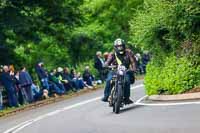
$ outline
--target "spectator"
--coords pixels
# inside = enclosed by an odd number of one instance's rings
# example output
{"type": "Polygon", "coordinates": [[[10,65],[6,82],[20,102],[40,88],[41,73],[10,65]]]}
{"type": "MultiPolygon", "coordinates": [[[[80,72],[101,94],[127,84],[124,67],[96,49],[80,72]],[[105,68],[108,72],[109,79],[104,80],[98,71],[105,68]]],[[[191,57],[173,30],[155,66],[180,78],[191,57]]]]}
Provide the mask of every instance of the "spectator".
{"type": "Polygon", "coordinates": [[[0,80],[2,84],[5,88],[7,92],[8,96],[8,102],[10,107],[14,107],[18,106],[18,104],[17,99],[15,95],[14,88],[13,80],[9,72],[9,70],[8,66],[5,65],[3,68],[3,71],[1,75],[0,80]]]}
{"type": "Polygon", "coordinates": [[[33,82],[32,83],[32,79],[28,72],[27,72],[25,67],[22,67],[22,68],[19,74],[19,79],[21,87],[24,88],[26,97],[26,100],[30,103],[34,102],[33,101],[33,97],[32,93],[31,86],[33,82]]]}
{"type": "Polygon", "coordinates": [[[19,71],[17,71],[14,78],[14,84],[16,92],[16,95],[20,105],[26,104],[28,101],[26,101],[27,97],[26,99],[26,93],[24,88],[22,87],[21,87],[19,79],[19,71]]]}
{"type": "Polygon", "coordinates": [[[138,52],[136,55],[135,53],[136,65],[136,72],[142,74],[143,72],[141,60],[141,56],[138,52]]]}
{"type": "Polygon", "coordinates": [[[63,79],[69,81],[66,83],[64,83],[65,88],[69,91],[70,90],[75,90],[72,88],[74,88],[78,89],[76,85],[74,80],[72,79],[70,75],[69,70],[66,66],[64,69],[63,75],[63,79]]]}
{"type": "Polygon", "coordinates": [[[61,82],[56,76],[56,69],[54,69],[54,71],[53,69],[49,75],[49,80],[51,84],[51,88],[54,92],[55,91],[56,94],[60,94],[60,95],[65,93],[65,89],[63,84],[61,82]]]}
{"type": "Polygon", "coordinates": [[[72,85],[71,87],[68,80],[64,78],[63,68],[59,67],[58,66],[56,76],[63,84],[65,88],[66,92],[70,90],[71,88],[72,90],[72,85]]]}
{"type": "Polygon", "coordinates": [[[76,91],[80,89],[79,85],[78,81],[79,83],[76,72],[74,69],[71,69],[70,76],[73,81],[75,84],[75,86],[76,90],[74,91],[76,91]]]}
{"type": "Polygon", "coordinates": [[[76,74],[75,70],[73,69],[70,70],[70,75],[71,79],[74,79],[76,74]]]}
{"type": "Polygon", "coordinates": [[[46,72],[43,67],[44,66],[43,62],[41,62],[37,64],[35,69],[37,74],[38,74],[39,79],[41,82],[43,89],[45,89],[49,90],[48,78],[48,74],[46,72]]]}
{"type": "Polygon", "coordinates": [[[84,82],[82,76],[81,78],[81,73],[79,71],[77,74],[77,81],[79,89],[82,89],[87,88],[92,89],[93,87],[86,84],[86,82],[84,82]]]}
{"type": "Polygon", "coordinates": [[[144,51],[144,53],[142,57],[142,66],[144,74],[146,73],[146,66],[150,60],[150,55],[148,51],[144,51]]]}
{"type": "Polygon", "coordinates": [[[106,52],[103,54],[104,58],[104,63],[108,58],[109,54],[110,53],[106,52]]]}
{"type": "Polygon", "coordinates": [[[90,66],[86,66],[85,69],[85,71],[83,73],[83,79],[86,83],[88,86],[93,86],[92,82],[94,79],[94,78],[90,72],[89,67],[90,66]]]}
{"type": "Polygon", "coordinates": [[[104,68],[104,59],[102,57],[102,53],[99,51],[97,51],[96,54],[94,61],[94,63],[95,61],[94,66],[97,70],[101,81],[104,82],[105,81],[104,68]]]}
{"type": "Polygon", "coordinates": [[[33,83],[31,86],[32,91],[34,99],[34,101],[36,101],[42,98],[43,96],[45,99],[50,97],[48,95],[48,90],[44,89],[45,90],[40,89],[39,86],[37,86],[33,83]]]}
{"type": "Polygon", "coordinates": [[[9,65],[9,70],[10,74],[14,79],[15,72],[14,65],[9,65]]]}

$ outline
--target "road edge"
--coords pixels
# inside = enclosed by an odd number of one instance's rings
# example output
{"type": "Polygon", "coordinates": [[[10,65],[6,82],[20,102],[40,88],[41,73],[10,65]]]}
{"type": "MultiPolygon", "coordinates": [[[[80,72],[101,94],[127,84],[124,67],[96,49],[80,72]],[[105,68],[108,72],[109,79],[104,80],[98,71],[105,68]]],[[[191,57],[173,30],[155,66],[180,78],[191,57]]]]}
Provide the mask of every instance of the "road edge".
{"type": "Polygon", "coordinates": [[[196,93],[179,94],[175,95],[152,95],[147,97],[147,100],[158,101],[176,101],[187,100],[191,100],[200,99],[200,92],[196,92],[196,93]]]}

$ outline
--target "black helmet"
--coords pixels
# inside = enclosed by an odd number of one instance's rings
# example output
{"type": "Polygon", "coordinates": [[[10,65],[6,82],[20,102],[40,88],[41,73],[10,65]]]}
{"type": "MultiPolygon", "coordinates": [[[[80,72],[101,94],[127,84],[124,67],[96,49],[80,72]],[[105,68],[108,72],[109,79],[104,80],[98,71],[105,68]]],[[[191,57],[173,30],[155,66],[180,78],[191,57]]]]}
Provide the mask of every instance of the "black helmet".
{"type": "Polygon", "coordinates": [[[114,48],[116,53],[119,54],[124,54],[125,48],[125,41],[119,38],[115,40],[114,43],[114,48]]]}

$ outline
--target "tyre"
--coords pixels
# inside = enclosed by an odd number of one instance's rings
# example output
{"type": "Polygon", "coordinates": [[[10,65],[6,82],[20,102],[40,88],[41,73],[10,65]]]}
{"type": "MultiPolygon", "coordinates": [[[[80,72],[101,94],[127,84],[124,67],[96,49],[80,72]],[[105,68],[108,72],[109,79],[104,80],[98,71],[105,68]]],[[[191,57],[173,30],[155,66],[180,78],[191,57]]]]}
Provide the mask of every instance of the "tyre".
{"type": "Polygon", "coordinates": [[[113,105],[114,99],[113,101],[115,88],[113,87],[111,91],[111,93],[108,100],[109,102],[109,107],[112,107],[113,105]]]}
{"type": "Polygon", "coordinates": [[[123,85],[119,84],[118,83],[116,93],[116,97],[115,102],[113,108],[115,109],[113,109],[116,114],[118,114],[120,112],[120,108],[123,96],[122,98],[123,94],[122,93],[122,86],[123,85]]]}

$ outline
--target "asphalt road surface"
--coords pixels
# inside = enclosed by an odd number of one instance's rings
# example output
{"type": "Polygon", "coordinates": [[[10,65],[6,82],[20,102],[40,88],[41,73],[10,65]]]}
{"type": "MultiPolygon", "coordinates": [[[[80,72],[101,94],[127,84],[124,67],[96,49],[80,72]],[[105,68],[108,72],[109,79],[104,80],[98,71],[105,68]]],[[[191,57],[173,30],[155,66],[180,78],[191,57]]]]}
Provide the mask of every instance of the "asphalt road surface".
{"type": "Polygon", "coordinates": [[[193,101],[191,102],[185,101],[181,104],[174,102],[171,106],[171,103],[160,103],[156,106],[157,103],[151,103],[143,101],[142,100],[145,95],[143,86],[142,81],[138,81],[132,86],[131,97],[137,103],[127,106],[125,106],[119,114],[112,113],[112,108],[108,107],[108,104],[100,100],[103,94],[103,90],[98,90],[94,92],[53,104],[39,108],[17,114],[17,115],[6,118],[0,118],[0,133],[200,133],[200,102],[196,100],[194,105],[193,101]]]}

